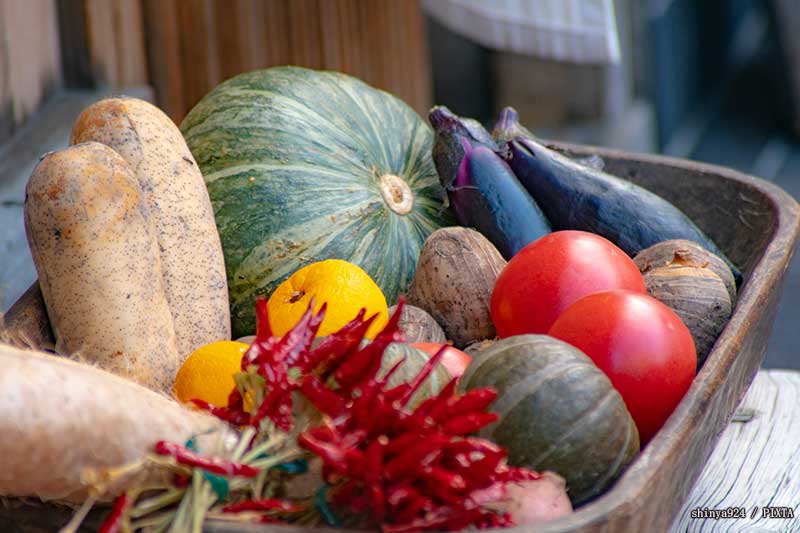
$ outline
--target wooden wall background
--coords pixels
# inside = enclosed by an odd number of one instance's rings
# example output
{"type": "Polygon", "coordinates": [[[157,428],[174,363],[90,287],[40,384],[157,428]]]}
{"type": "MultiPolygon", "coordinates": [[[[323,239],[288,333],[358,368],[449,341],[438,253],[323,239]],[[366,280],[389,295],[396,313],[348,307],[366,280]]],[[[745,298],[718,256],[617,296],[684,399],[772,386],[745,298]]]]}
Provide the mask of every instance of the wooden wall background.
{"type": "Polygon", "coordinates": [[[48,95],[61,85],[61,65],[57,14],[53,0],[0,0],[0,142],[5,138],[31,114],[48,95]]]}
{"type": "Polygon", "coordinates": [[[358,77],[375,86],[394,93],[424,115],[431,105],[432,89],[424,20],[418,0],[0,0],[0,141],[9,135],[58,88],[104,88],[117,93],[131,87],[152,86],[158,103],[177,123],[205,93],[223,80],[244,71],[276,65],[291,64],[342,71],[358,77]]]}

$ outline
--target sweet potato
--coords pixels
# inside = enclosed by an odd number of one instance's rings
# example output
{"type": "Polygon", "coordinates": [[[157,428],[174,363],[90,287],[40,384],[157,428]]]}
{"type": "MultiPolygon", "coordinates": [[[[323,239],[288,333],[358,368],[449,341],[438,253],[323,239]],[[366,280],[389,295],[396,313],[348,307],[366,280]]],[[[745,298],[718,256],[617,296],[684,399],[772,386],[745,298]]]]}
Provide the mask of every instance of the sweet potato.
{"type": "MultiPolygon", "coordinates": [[[[0,344],[0,429],[0,496],[35,496],[47,500],[79,501],[87,495],[86,474],[91,471],[121,466],[142,458],[159,439],[182,443],[195,434],[213,431],[214,445],[220,445],[225,441],[226,426],[215,418],[185,409],[177,403],[127,380],[90,366],[40,352],[23,350],[0,344]]],[[[125,482],[108,488],[101,498],[110,498],[127,487],[125,482]]],[[[203,449],[212,452],[212,443],[206,440],[203,449]]],[[[128,482],[143,482],[142,477],[128,482]]]]}
{"type": "Polygon", "coordinates": [[[103,368],[132,379],[155,390],[169,391],[179,362],[171,316],[164,290],[157,242],[135,179],[128,164],[113,150],[99,143],[85,143],[45,155],[34,170],[27,185],[24,214],[27,236],[50,321],[57,340],[56,351],[70,355],[78,354],[103,368]]]}
{"type": "Polygon", "coordinates": [[[97,141],[115,149],[131,166],[139,182],[143,197],[154,221],[160,249],[165,291],[174,323],[179,354],[184,358],[198,347],[216,341],[230,339],[230,316],[224,259],[209,197],[201,173],[178,128],[162,111],[147,102],[133,98],[111,98],[96,103],[84,110],[73,127],[71,138],[73,144],[88,141],[97,141]]]}

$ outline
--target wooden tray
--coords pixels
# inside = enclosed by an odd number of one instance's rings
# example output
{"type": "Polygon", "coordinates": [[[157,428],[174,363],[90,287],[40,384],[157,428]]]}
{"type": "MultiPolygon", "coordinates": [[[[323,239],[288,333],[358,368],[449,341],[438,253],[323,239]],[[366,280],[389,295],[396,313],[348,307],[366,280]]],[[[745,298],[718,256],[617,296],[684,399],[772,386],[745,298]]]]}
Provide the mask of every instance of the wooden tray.
{"type": "MultiPolygon", "coordinates": [[[[687,394],[666,424],[612,488],[603,495],[565,518],[546,524],[541,532],[666,531],[686,498],[731,416],[753,379],[763,359],[777,308],[783,279],[793,253],[800,226],[800,207],[792,197],[775,185],[725,168],[655,156],[636,155],[599,148],[554,144],[557,149],[577,155],[597,154],[603,158],[609,173],[628,179],[661,195],[685,211],[743,271],[744,279],[733,315],[687,394]]],[[[53,342],[38,287],[34,286],[9,310],[6,319],[10,333],[44,346],[53,342]]],[[[216,533],[286,531],[287,527],[245,526],[209,522],[205,530],[216,533]]],[[[10,515],[0,509],[0,524],[10,515]]],[[[17,510],[12,514],[22,520],[23,511],[17,510]]]]}

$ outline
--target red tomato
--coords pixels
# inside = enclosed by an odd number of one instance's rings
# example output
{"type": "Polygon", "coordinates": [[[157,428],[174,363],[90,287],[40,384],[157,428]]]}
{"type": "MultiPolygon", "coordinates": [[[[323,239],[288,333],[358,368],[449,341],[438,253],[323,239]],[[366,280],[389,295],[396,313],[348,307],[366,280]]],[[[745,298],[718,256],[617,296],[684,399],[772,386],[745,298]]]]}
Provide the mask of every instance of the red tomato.
{"type": "Polygon", "coordinates": [[[627,289],[646,294],[646,288],[639,270],[628,255],[605,238],[587,232],[577,231],[559,231],[547,235],[529,244],[513,257],[499,275],[493,290],[490,304],[491,316],[500,337],[529,333],[544,334],[563,311],[576,301],[592,293],[612,289],[627,289]]]}
{"type": "Polygon", "coordinates": [[[677,315],[668,307],[650,296],[623,290],[615,290],[592,294],[578,301],[560,315],[548,333],[578,348],[588,355],[600,369],[604,371],[621,395],[637,426],[642,444],[646,443],[661,427],[686,393],[695,375],[697,361],[693,339],[688,329],[677,315]]]}
{"type": "Polygon", "coordinates": [[[409,346],[425,351],[432,356],[435,355],[442,346],[448,346],[440,361],[452,377],[460,377],[465,371],[467,367],[472,361],[472,357],[462,351],[451,346],[442,344],[421,342],[422,343],[414,343],[409,346]]]}

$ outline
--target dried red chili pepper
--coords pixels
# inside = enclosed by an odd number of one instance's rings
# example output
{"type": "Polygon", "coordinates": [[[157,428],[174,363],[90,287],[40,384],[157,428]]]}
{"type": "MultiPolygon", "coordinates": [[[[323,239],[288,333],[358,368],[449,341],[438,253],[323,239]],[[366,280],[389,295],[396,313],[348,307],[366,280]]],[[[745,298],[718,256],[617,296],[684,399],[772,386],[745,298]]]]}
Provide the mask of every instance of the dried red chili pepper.
{"type": "Polygon", "coordinates": [[[359,346],[363,339],[366,332],[377,317],[377,315],[373,315],[364,322],[363,318],[367,309],[362,308],[356,318],[347,324],[335,334],[325,337],[320,344],[298,363],[304,373],[310,372],[318,367],[325,369],[333,362],[348,354],[359,346]]]}
{"type": "Polygon", "coordinates": [[[482,412],[496,399],[497,395],[496,390],[489,388],[481,388],[471,390],[461,396],[453,396],[447,401],[439,403],[431,410],[429,415],[437,422],[444,422],[456,416],[468,413],[482,412]]]}
{"type": "Polygon", "coordinates": [[[405,406],[429,376],[435,367],[435,365],[439,363],[445,353],[447,346],[443,346],[432,357],[427,360],[421,369],[410,382],[407,383],[407,387],[402,395],[396,400],[401,406],[405,406]]]}
{"type": "Polygon", "coordinates": [[[356,449],[347,449],[342,447],[335,443],[323,442],[314,439],[305,432],[298,437],[298,444],[302,447],[307,449],[321,458],[325,463],[339,473],[345,475],[352,474],[353,468],[359,469],[357,465],[361,464],[363,469],[364,453],[356,449]]]}
{"type": "Polygon", "coordinates": [[[380,361],[384,351],[392,341],[380,335],[370,343],[350,356],[340,364],[333,374],[337,384],[343,389],[348,390],[357,383],[362,381],[375,360],[380,361]]]}
{"type": "Polygon", "coordinates": [[[132,502],[131,501],[127,493],[123,493],[117,498],[113,507],[109,514],[106,518],[97,533],[119,533],[124,517],[125,513],[132,502]]]}
{"type": "Polygon", "coordinates": [[[342,397],[331,390],[317,377],[313,375],[306,375],[299,390],[320,412],[329,416],[334,417],[341,415],[345,411],[346,403],[342,397]]]}
{"type": "Polygon", "coordinates": [[[421,440],[404,452],[390,460],[384,467],[383,475],[387,479],[393,481],[398,481],[414,474],[417,468],[426,456],[436,451],[442,446],[444,439],[442,435],[430,435],[421,440]]]}
{"type": "Polygon", "coordinates": [[[233,425],[239,426],[248,425],[250,422],[250,417],[249,413],[233,410],[227,407],[217,407],[201,399],[192,399],[191,402],[200,408],[207,411],[218,418],[233,425]]]}
{"type": "Polygon", "coordinates": [[[375,520],[379,522],[383,520],[385,513],[385,498],[382,478],[381,473],[383,462],[383,454],[384,448],[388,440],[386,437],[379,437],[371,442],[367,447],[366,452],[366,463],[364,473],[364,480],[371,499],[372,514],[375,520]]]}
{"type": "Polygon", "coordinates": [[[486,426],[494,422],[498,419],[497,413],[473,412],[449,420],[442,425],[441,430],[443,433],[451,435],[460,435],[474,433],[486,426]]]}
{"type": "Polygon", "coordinates": [[[180,464],[192,467],[198,467],[216,474],[228,476],[254,477],[258,475],[260,470],[248,465],[213,457],[204,456],[177,444],[162,440],[157,442],[154,448],[155,454],[173,457],[180,464]]]}

